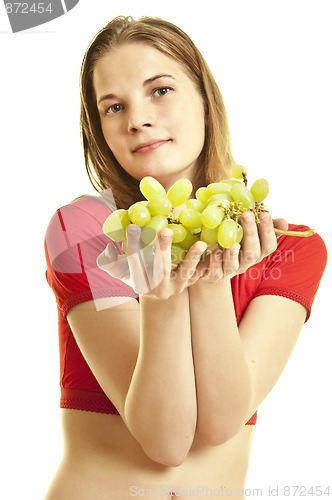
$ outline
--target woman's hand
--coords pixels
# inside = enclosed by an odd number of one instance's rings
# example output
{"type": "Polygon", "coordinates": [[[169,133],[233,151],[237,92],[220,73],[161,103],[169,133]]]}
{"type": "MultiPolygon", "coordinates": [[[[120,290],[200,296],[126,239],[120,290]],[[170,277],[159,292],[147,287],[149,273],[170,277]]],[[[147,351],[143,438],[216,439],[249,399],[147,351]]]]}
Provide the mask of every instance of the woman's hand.
{"type": "Polygon", "coordinates": [[[140,237],[141,228],[131,224],[127,229],[128,255],[118,255],[116,248],[113,244],[109,244],[103,253],[97,259],[98,266],[112,276],[119,279],[133,288],[135,292],[141,295],[149,295],[159,299],[165,299],[182,292],[185,288],[194,284],[198,279],[203,278],[207,281],[217,281],[229,279],[238,274],[244,273],[248,268],[257,263],[277,249],[277,238],[274,231],[274,227],[285,230],[288,226],[287,222],[283,219],[272,220],[270,214],[265,212],[259,215],[260,222],[257,226],[253,213],[249,211],[243,213],[239,219],[244,231],[242,247],[236,242],[230,249],[218,249],[211,253],[204,261],[200,260],[208,245],[202,241],[196,242],[189,250],[184,260],[176,269],[172,270],[171,256],[172,232],[169,228],[160,231],[156,244],[143,247],[140,237]]]}
{"type": "Polygon", "coordinates": [[[148,295],[158,299],[166,299],[183,291],[187,286],[191,285],[202,276],[205,270],[205,263],[199,261],[207,247],[206,242],[198,241],[191,247],[182,263],[176,269],[172,271],[171,248],[173,233],[170,229],[165,228],[160,231],[155,245],[149,245],[143,248],[140,236],[141,229],[135,225],[129,225],[127,229],[127,239],[128,255],[118,255],[116,248],[113,244],[109,244],[103,253],[99,255],[97,262],[98,266],[112,276],[119,279],[133,288],[135,292],[141,295],[148,295]]]}
{"type": "Polygon", "coordinates": [[[247,269],[275,251],[277,247],[277,238],[274,231],[274,227],[280,229],[287,230],[288,224],[284,219],[280,219],[272,220],[271,215],[266,212],[259,214],[260,223],[256,225],[254,214],[249,211],[242,213],[240,221],[244,231],[242,243],[242,248],[237,242],[230,249],[218,249],[211,253],[205,263],[205,269],[203,275],[204,280],[215,281],[229,279],[236,275],[244,273],[247,269]]]}

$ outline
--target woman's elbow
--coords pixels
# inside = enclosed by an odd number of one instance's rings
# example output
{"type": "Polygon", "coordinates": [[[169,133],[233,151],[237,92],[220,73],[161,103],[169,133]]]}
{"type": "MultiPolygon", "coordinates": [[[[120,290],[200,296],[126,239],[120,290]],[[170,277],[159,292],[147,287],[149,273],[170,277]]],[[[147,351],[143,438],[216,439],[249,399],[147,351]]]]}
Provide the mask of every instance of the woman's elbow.
{"type": "Polygon", "coordinates": [[[204,424],[197,426],[197,433],[204,443],[209,446],[216,446],[221,445],[225,443],[235,437],[243,428],[246,422],[246,420],[237,416],[233,417],[229,417],[227,421],[220,419],[214,421],[208,420],[204,422],[204,424]]]}
{"type": "Polygon", "coordinates": [[[187,455],[172,455],[164,454],[166,455],[160,454],[151,454],[149,455],[148,455],[151,460],[169,468],[175,468],[180,466],[184,463],[186,456],[187,455]]]}
{"type": "Polygon", "coordinates": [[[188,454],[191,447],[191,442],[183,446],[179,446],[174,442],[172,447],[172,443],[169,443],[165,446],[155,444],[148,446],[141,445],[144,452],[151,460],[167,467],[177,467],[181,466],[184,462],[188,454]]]}
{"type": "Polygon", "coordinates": [[[209,446],[218,446],[223,444],[230,440],[237,435],[240,430],[241,429],[237,427],[231,428],[219,427],[216,429],[211,428],[198,430],[198,433],[200,437],[205,444],[209,446]]]}
{"type": "Polygon", "coordinates": [[[155,462],[168,467],[178,467],[183,464],[191,448],[195,436],[196,428],[196,416],[180,422],[178,425],[172,425],[168,422],[164,422],[159,425],[147,425],[146,420],[140,425],[136,422],[130,429],[132,434],[140,445],[146,456],[155,462]]]}
{"type": "Polygon", "coordinates": [[[218,411],[212,412],[205,411],[198,420],[197,425],[197,432],[201,439],[209,446],[217,446],[223,444],[236,436],[241,431],[248,420],[247,417],[252,407],[252,391],[247,391],[232,407],[227,409],[225,408],[221,409],[218,415],[218,411]]]}

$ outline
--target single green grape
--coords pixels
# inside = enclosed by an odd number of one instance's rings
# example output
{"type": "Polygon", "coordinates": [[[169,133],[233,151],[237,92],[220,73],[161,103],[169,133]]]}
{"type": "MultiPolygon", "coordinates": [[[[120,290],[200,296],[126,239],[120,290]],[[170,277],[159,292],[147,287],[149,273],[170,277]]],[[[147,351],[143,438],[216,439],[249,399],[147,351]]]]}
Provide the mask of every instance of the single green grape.
{"type": "Polygon", "coordinates": [[[229,206],[229,204],[233,201],[234,201],[232,196],[228,193],[221,193],[213,195],[208,199],[208,206],[213,205],[218,205],[222,204],[224,206],[229,206]]]}
{"type": "Polygon", "coordinates": [[[229,248],[233,246],[236,241],[237,235],[237,224],[234,220],[230,219],[225,219],[220,225],[218,228],[218,243],[224,248],[229,248]]]}
{"type": "Polygon", "coordinates": [[[210,229],[214,229],[215,227],[219,226],[224,216],[224,210],[221,208],[217,206],[213,205],[206,207],[205,209],[202,213],[201,218],[202,224],[206,227],[210,229]]]}
{"type": "Polygon", "coordinates": [[[139,186],[142,193],[146,199],[150,201],[155,199],[158,198],[166,198],[166,192],[163,186],[154,178],[150,176],[146,176],[140,181],[140,185],[139,186]]]}
{"type": "Polygon", "coordinates": [[[166,198],[156,198],[156,199],[149,201],[148,201],[147,205],[146,205],[151,215],[151,216],[160,215],[167,216],[172,210],[172,203],[166,198]]]}
{"type": "Polygon", "coordinates": [[[173,237],[172,241],[174,244],[182,242],[186,237],[187,233],[185,227],[180,224],[174,223],[169,223],[167,227],[173,231],[173,237]]]}
{"type": "Polygon", "coordinates": [[[203,225],[202,230],[200,237],[200,239],[208,244],[208,246],[214,246],[218,241],[218,226],[213,229],[210,229],[203,225]]]}
{"type": "Polygon", "coordinates": [[[173,208],[181,205],[187,200],[190,195],[192,191],[192,183],[187,179],[180,179],[174,183],[169,190],[167,194],[167,198],[171,201],[173,208]]]}
{"type": "Polygon", "coordinates": [[[151,217],[150,213],[147,207],[139,203],[134,203],[136,204],[131,205],[128,210],[128,214],[131,222],[134,224],[141,226],[145,226],[149,221],[151,217]]]}
{"type": "Polygon", "coordinates": [[[201,213],[205,209],[206,205],[197,199],[195,198],[191,198],[193,199],[189,199],[186,204],[186,208],[190,208],[195,210],[201,213]]]}
{"type": "Polygon", "coordinates": [[[196,199],[206,205],[209,197],[210,197],[209,193],[207,191],[207,187],[200,187],[196,192],[196,199]]]}
{"type": "Polygon", "coordinates": [[[215,182],[217,183],[212,183],[207,186],[207,192],[210,196],[208,197],[210,197],[216,194],[226,193],[230,193],[233,186],[229,183],[223,182],[215,182]]]}
{"type": "Polygon", "coordinates": [[[202,226],[201,218],[201,214],[195,210],[193,209],[188,208],[184,209],[180,212],[178,217],[181,224],[189,229],[193,232],[196,230],[200,230],[202,226]]]}
{"type": "Polygon", "coordinates": [[[226,183],[231,185],[232,187],[235,184],[239,183],[242,184],[241,180],[233,179],[225,179],[218,182],[222,183],[226,183]]]}
{"type": "Polygon", "coordinates": [[[172,244],[171,249],[171,260],[173,264],[177,265],[181,263],[184,259],[186,255],[186,250],[179,245],[175,244],[172,244]]]}
{"type": "Polygon", "coordinates": [[[113,212],[106,220],[103,225],[103,232],[110,238],[115,242],[119,242],[124,240],[126,236],[126,232],[125,231],[127,226],[131,223],[129,218],[128,211],[123,209],[120,209],[113,212]]]}
{"type": "Polygon", "coordinates": [[[237,165],[233,165],[231,169],[232,176],[236,179],[241,179],[243,178],[243,174],[247,175],[247,168],[241,165],[235,164],[237,165]]]}
{"type": "Polygon", "coordinates": [[[267,180],[265,179],[257,179],[252,185],[250,189],[250,191],[252,194],[254,198],[255,202],[260,202],[264,200],[267,196],[269,192],[269,184],[267,180]]]}
{"type": "Polygon", "coordinates": [[[243,184],[239,183],[240,184],[235,184],[233,185],[231,193],[234,200],[238,207],[241,202],[241,206],[240,210],[245,211],[249,209],[250,208],[254,208],[255,206],[255,202],[254,198],[252,194],[243,184]]]}
{"type": "Polygon", "coordinates": [[[157,236],[162,229],[168,227],[168,221],[166,217],[161,215],[157,215],[152,217],[148,223],[142,228],[141,235],[141,240],[145,245],[149,245],[155,243],[157,239],[157,236]]]}
{"type": "Polygon", "coordinates": [[[200,239],[195,235],[188,229],[185,226],[186,233],[186,237],[180,242],[179,243],[180,246],[186,250],[189,250],[194,243],[200,239]]]}

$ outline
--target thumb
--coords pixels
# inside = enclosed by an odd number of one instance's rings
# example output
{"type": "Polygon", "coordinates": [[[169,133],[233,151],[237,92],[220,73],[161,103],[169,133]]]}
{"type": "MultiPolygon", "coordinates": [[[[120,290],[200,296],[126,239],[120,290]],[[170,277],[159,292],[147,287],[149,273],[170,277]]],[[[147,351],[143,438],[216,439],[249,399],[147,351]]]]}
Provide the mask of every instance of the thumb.
{"type": "Polygon", "coordinates": [[[104,251],[98,256],[96,262],[99,268],[115,278],[123,280],[125,282],[129,275],[128,256],[126,255],[122,255],[118,256],[117,248],[112,244],[108,244],[104,251]]]}
{"type": "Polygon", "coordinates": [[[116,248],[113,244],[109,243],[106,247],[103,252],[99,255],[97,259],[97,263],[98,267],[102,268],[106,265],[116,261],[118,257],[118,253],[116,248]]]}

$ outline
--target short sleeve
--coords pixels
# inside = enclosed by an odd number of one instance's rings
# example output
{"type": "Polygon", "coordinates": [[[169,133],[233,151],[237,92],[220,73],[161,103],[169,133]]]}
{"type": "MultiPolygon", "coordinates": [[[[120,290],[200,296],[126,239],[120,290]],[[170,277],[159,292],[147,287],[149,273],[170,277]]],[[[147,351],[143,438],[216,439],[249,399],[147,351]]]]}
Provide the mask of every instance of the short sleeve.
{"type": "MultiPolygon", "coordinates": [[[[98,298],[116,296],[138,298],[137,294],[130,287],[119,280],[110,276],[99,268],[96,263],[97,257],[111,241],[103,232],[102,227],[104,222],[111,212],[110,208],[104,205],[92,197],[84,197],[57,210],[48,226],[45,237],[45,252],[47,265],[46,278],[55,295],[58,307],[65,316],[70,308],[82,302],[98,298]]],[[[119,244],[115,244],[119,253],[123,253],[119,244]]]]}
{"type": "MultiPolygon", "coordinates": [[[[327,262],[327,250],[323,240],[317,233],[308,237],[288,236],[281,236],[278,240],[278,247],[276,251],[265,259],[261,272],[261,278],[260,283],[255,292],[254,297],[265,295],[276,295],[285,297],[301,303],[308,310],[306,321],[309,319],[313,302],[327,262]]],[[[288,230],[305,231],[309,229],[307,226],[300,226],[290,225],[288,230]]]]}

